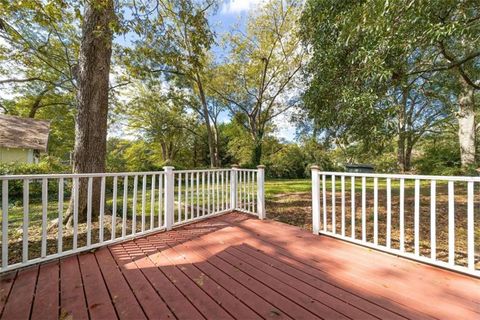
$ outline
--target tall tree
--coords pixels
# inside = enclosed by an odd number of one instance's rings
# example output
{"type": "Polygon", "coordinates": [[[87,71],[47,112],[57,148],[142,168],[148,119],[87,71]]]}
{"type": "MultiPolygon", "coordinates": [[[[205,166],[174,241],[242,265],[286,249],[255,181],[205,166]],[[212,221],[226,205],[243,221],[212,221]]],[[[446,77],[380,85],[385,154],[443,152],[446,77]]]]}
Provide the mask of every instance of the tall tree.
{"type": "Polygon", "coordinates": [[[197,112],[206,125],[208,141],[210,164],[213,168],[219,166],[219,157],[214,128],[212,126],[212,115],[209,107],[207,83],[209,78],[208,72],[211,58],[209,54],[209,50],[214,41],[214,35],[210,28],[207,17],[210,11],[215,10],[217,1],[213,0],[198,1],[188,0],[174,1],[159,1],[152,7],[158,7],[162,14],[153,14],[144,19],[145,23],[137,30],[141,38],[135,42],[135,49],[128,50],[130,54],[127,64],[131,69],[143,76],[152,76],[152,73],[158,75],[160,79],[173,81],[176,85],[189,89],[198,101],[189,106],[197,112]]]}
{"type": "Polygon", "coordinates": [[[299,92],[298,88],[300,71],[304,64],[305,52],[300,44],[297,21],[300,15],[302,5],[300,1],[291,0],[287,1],[279,0],[272,0],[251,11],[247,24],[246,31],[237,30],[226,38],[229,53],[224,64],[220,65],[217,71],[216,85],[212,88],[218,96],[224,99],[232,114],[241,113],[245,115],[244,127],[250,133],[252,144],[252,155],[251,164],[257,165],[261,162],[263,142],[268,127],[272,125],[274,119],[296,105],[299,92]]]}
{"type": "MultiPolygon", "coordinates": [[[[109,102],[108,97],[110,69],[112,50],[113,29],[116,19],[113,0],[93,0],[85,2],[82,26],[82,34],[76,75],[77,87],[77,113],[75,127],[75,139],[73,172],[78,173],[98,173],[105,172],[107,125],[107,119],[109,102]]],[[[87,184],[85,179],[81,179],[79,187],[79,222],[87,219],[87,184]]],[[[93,191],[92,208],[99,208],[100,200],[100,182],[98,178],[93,185],[93,191]]]]}
{"type": "Polygon", "coordinates": [[[73,75],[73,70],[77,59],[79,47],[79,20],[77,16],[80,4],[64,0],[52,0],[43,2],[36,0],[24,1],[0,1],[0,113],[51,120],[51,129],[49,145],[50,152],[57,156],[67,156],[73,147],[74,135],[73,125],[75,109],[75,95],[76,85],[73,75]]]}
{"type": "Polygon", "coordinates": [[[415,78],[447,80],[441,90],[448,90],[451,98],[457,106],[458,133],[462,156],[462,164],[465,168],[475,163],[475,151],[474,90],[478,89],[479,63],[480,55],[478,34],[480,30],[479,8],[477,1],[393,1],[369,0],[361,2],[338,2],[330,0],[309,0],[306,5],[302,19],[303,33],[306,45],[314,51],[308,68],[312,81],[305,97],[305,102],[312,115],[325,115],[326,108],[330,120],[348,129],[355,127],[368,135],[366,128],[376,127],[377,121],[384,121],[383,115],[375,112],[377,103],[390,92],[415,78]]]}
{"type": "Polygon", "coordinates": [[[192,114],[188,115],[186,106],[190,104],[188,100],[189,96],[183,92],[173,88],[167,89],[155,84],[140,84],[135,87],[132,98],[124,107],[123,114],[128,122],[128,126],[136,132],[141,135],[141,137],[154,145],[160,146],[162,157],[164,164],[175,163],[181,150],[187,147],[187,145],[191,140],[192,135],[197,135],[195,131],[198,121],[192,114]]]}

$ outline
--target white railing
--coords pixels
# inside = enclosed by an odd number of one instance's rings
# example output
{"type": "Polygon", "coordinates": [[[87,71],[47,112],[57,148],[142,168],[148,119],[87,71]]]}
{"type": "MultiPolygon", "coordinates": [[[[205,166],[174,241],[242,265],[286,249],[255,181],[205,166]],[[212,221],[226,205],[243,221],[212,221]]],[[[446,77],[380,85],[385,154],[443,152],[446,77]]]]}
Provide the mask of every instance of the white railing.
{"type": "Polygon", "coordinates": [[[260,166],[255,170],[235,168],[229,169],[187,170],[175,171],[173,167],[165,167],[164,171],[156,172],[26,175],[0,176],[1,229],[1,255],[0,272],[6,271],[133,238],[153,232],[165,230],[224,213],[236,210],[255,215],[262,219],[265,215],[264,202],[264,167],[260,166]]]}
{"type": "Polygon", "coordinates": [[[480,276],[480,243],[479,239],[480,221],[480,177],[403,175],[331,172],[321,172],[318,167],[312,166],[312,225],[313,233],[327,235],[412,259],[476,276],[480,276]]]}

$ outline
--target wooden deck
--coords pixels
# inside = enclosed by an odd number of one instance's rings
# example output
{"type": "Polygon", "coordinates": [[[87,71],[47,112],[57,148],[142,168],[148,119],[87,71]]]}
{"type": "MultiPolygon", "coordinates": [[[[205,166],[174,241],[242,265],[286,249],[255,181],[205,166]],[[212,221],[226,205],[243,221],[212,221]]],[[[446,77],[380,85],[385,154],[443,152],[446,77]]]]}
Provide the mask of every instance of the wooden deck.
{"type": "Polygon", "coordinates": [[[299,228],[271,221],[261,221],[239,213],[232,213],[167,232],[153,235],[25,269],[2,276],[0,284],[0,307],[2,319],[116,319],[175,319],[258,319],[262,318],[277,319],[432,319],[480,319],[480,280],[378,252],[323,236],[315,236],[299,228]]]}

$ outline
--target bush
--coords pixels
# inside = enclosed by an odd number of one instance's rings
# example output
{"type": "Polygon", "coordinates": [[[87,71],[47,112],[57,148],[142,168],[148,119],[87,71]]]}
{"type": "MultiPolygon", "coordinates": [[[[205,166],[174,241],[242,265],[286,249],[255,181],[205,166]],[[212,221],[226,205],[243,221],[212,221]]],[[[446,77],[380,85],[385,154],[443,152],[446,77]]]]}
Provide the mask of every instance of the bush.
{"type": "Polygon", "coordinates": [[[459,146],[455,139],[450,139],[446,138],[437,140],[433,139],[428,139],[423,147],[423,152],[413,162],[414,167],[418,172],[422,174],[445,175],[460,175],[464,173],[461,169],[459,146]]]}
{"type": "MultiPolygon", "coordinates": [[[[52,157],[45,157],[37,164],[15,163],[0,163],[0,176],[5,175],[25,175],[42,174],[65,173],[70,172],[70,167],[62,164],[61,163],[58,158],[52,157]]],[[[23,194],[23,180],[9,180],[9,196],[13,199],[20,199],[23,194]]],[[[37,181],[30,183],[29,188],[31,197],[38,197],[41,193],[41,183],[37,181]]],[[[49,182],[50,186],[57,183],[56,179],[49,182]]]]}
{"type": "Polygon", "coordinates": [[[304,154],[299,146],[295,144],[289,144],[284,146],[281,150],[269,157],[266,161],[266,173],[267,177],[274,178],[283,178],[287,179],[304,178],[305,176],[305,169],[307,165],[306,159],[304,154]]]}

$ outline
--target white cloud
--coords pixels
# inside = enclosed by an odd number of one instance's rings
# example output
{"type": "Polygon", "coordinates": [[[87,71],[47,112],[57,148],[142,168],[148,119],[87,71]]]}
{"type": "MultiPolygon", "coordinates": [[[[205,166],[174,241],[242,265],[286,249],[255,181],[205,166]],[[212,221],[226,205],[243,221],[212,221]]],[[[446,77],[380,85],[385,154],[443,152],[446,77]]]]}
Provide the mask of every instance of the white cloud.
{"type": "Polygon", "coordinates": [[[224,14],[236,14],[241,13],[248,10],[265,1],[266,0],[227,0],[223,3],[222,12],[224,14]]]}

